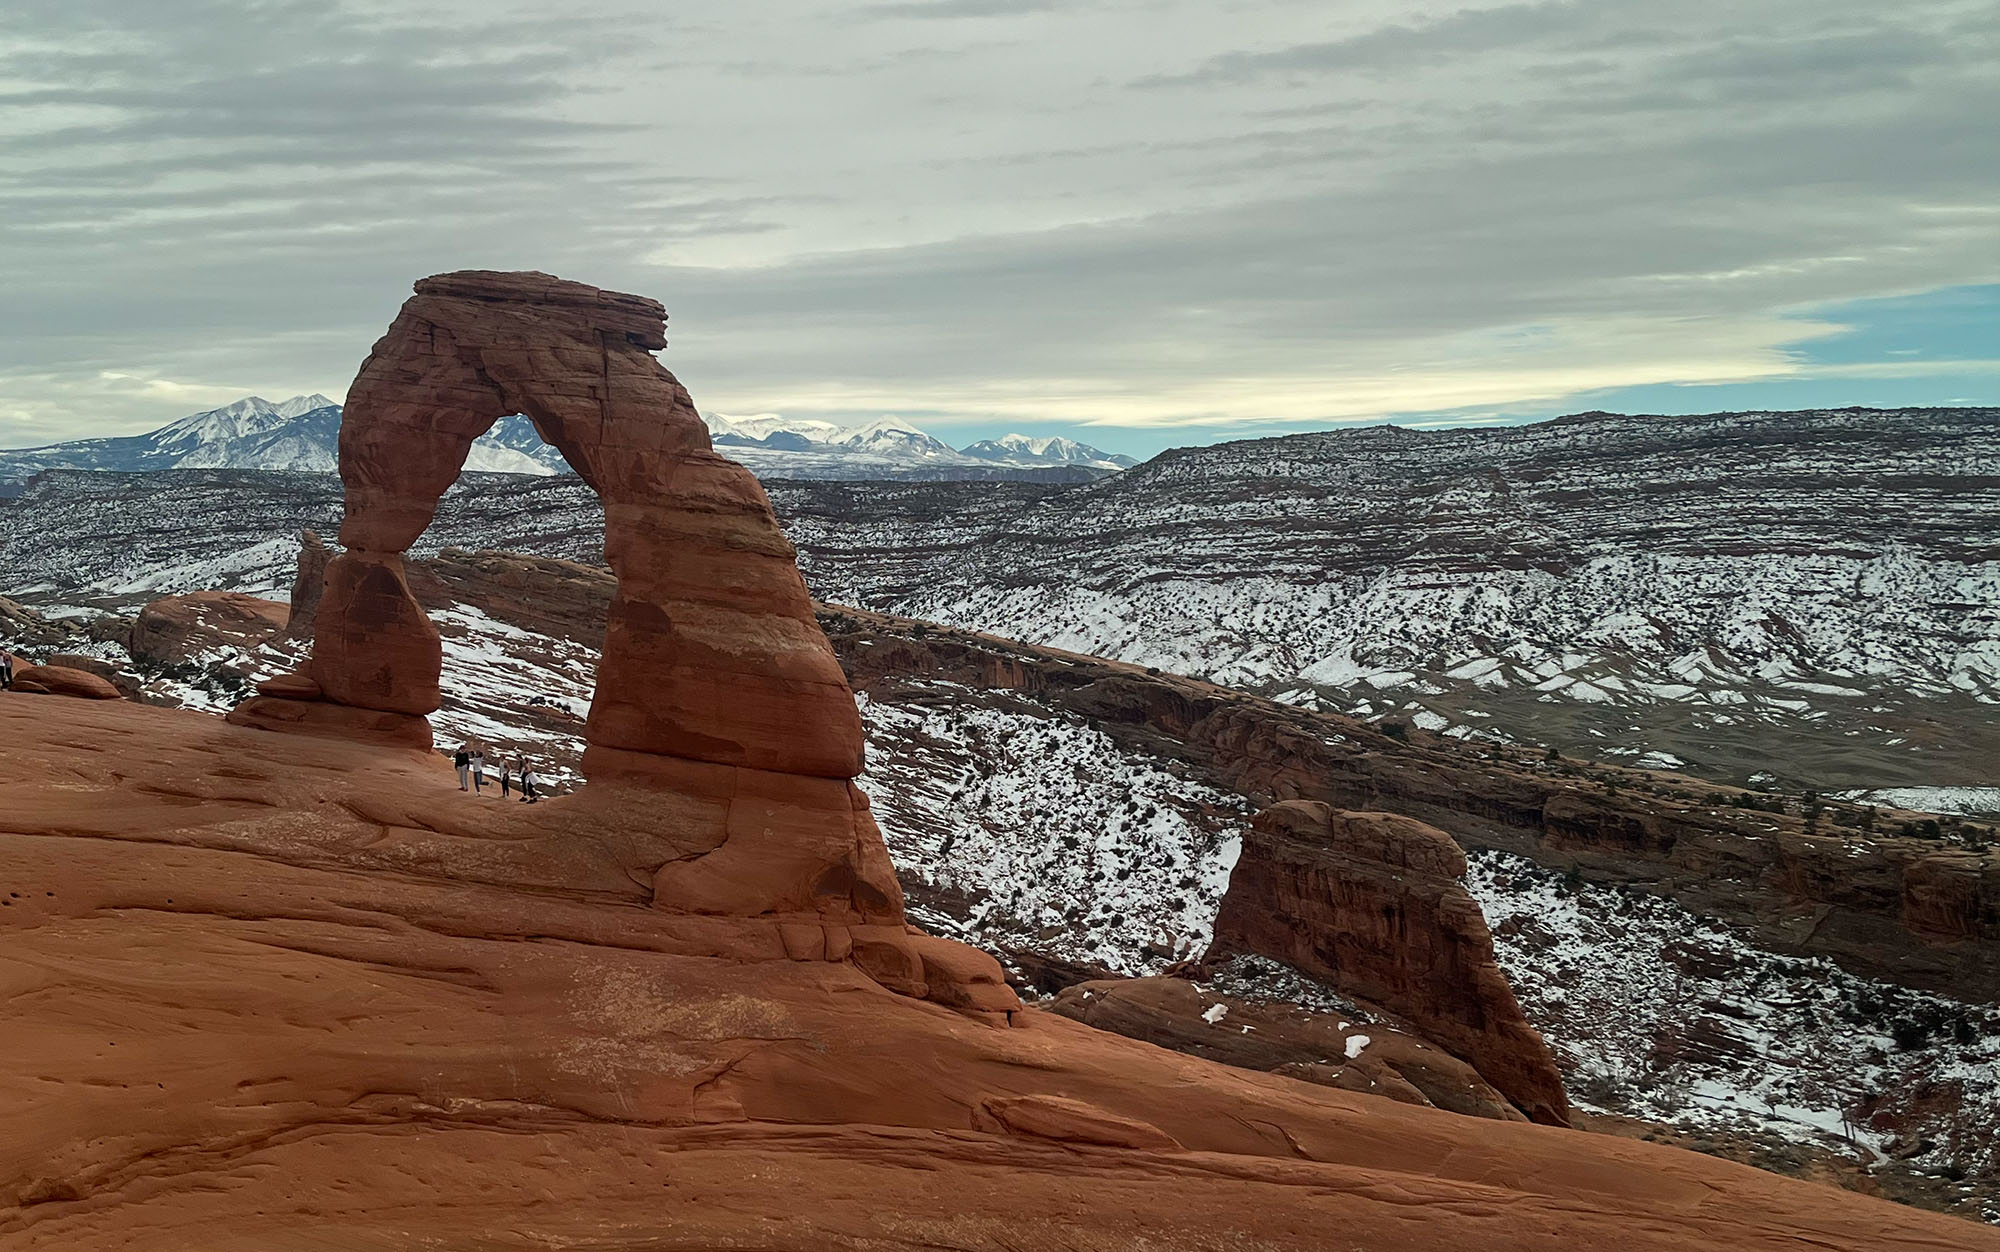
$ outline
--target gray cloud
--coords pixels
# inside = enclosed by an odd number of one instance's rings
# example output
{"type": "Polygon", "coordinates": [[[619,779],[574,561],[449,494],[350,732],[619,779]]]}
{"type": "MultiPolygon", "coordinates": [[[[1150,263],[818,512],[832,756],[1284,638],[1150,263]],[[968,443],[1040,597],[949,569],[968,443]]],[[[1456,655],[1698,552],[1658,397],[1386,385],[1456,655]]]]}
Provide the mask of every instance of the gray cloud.
{"type": "Polygon", "coordinates": [[[1513,3],[1491,8],[1463,9],[1426,23],[1385,25],[1346,38],[1298,44],[1265,51],[1231,51],[1210,58],[1191,71],[1141,80],[1150,85],[1175,85],[1217,80],[1241,81],[1269,75],[1349,71],[1388,74],[1419,64],[1434,64],[1456,58],[1577,36],[1586,27],[1590,7],[1565,0],[1547,3],[1513,3]]]}
{"type": "Polygon", "coordinates": [[[537,268],[662,297],[674,313],[668,362],[715,408],[932,413],[937,421],[1286,422],[1564,394],[1597,385],[1781,371],[1798,306],[2000,277],[1993,9],[1946,0],[1883,8],[1853,0],[1688,1],[1669,28],[1636,2],[1505,4],[1413,22],[1390,0],[1323,5],[1155,0],[1121,5],[923,4],[860,23],[843,6],[776,0],[696,24],[663,24],[657,5],[551,22],[533,6],[442,0],[419,21],[390,3],[15,2],[0,17],[0,444],[138,428],[247,390],[337,392],[417,275],[462,267],[537,268]],[[989,23],[886,19],[1004,15],[1004,44],[989,23]]]}
{"type": "Polygon", "coordinates": [[[1058,7],[1057,0],[916,0],[916,2],[872,5],[861,9],[861,15],[872,17],[940,19],[997,17],[1006,17],[1050,11],[1058,7]]]}

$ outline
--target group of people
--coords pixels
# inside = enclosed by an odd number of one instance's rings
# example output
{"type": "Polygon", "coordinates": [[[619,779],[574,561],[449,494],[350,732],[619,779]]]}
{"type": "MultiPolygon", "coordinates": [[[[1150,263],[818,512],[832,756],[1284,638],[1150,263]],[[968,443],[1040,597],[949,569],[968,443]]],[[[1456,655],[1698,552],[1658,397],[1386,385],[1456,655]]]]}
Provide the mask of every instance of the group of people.
{"type": "MultiPolygon", "coordinates": [[[[501,798],[507,798],[518,788],[520,802],[535,803],[542,797],[533,767],[525,761],[519,762],[518,768],[504,756],[496,759],[501,798]]],[[[469,744],[462,744],[453,757],[460,790],[482,793],[486,782],[487,757],[484,751],[469,744]]]]}

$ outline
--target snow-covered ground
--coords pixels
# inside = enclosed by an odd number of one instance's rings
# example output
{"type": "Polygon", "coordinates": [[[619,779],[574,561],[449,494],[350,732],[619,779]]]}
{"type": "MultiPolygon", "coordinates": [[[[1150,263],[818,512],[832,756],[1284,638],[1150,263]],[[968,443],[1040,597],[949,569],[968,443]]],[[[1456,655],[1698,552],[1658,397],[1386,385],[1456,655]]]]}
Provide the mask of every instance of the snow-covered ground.
{"type": "MultiPolygon", "coordinates": [[[[1857,790],[1834,793],[1836,798],[1908,810],[1969,816],[2000,814],[2000,786],[1992,787],[1903,787],[1857,790]]],[[[1995,775],[2000,778],[2000,763],[1995,764],[1995,775]]]]}
{"type": "Polygon", "coordinates": [[[861,780],[898,866],[942,895],[967,901],[967,931],[993,942],[1091,962],[1131,974],[1151,972],[1206,949],[1248,817],[1242,798],[1180,778],[1167,763],[1129,752],[1080,719],[1019,701],[996,707],[991,695],[937,682],[893,705],[860,699],[869,738],[869,773],[861,780]]]}
{"type": "Polygon", "coordinates": [[[1760,950],[1726,927],[1644,892],[1572,880],[1511,854],[1485,850],[1471,854],[1468,883],[1494,932],[1499,959],[1526,1010],[1563,1061],[1572,1098],[1582,1106],[1695,1129],[1775,1134],[1876,1162],[1893,1153],[1916,1168],[1940,1175],[1991,1175],[2000,1165],[1992,1128],[2000,1122],[2000,1012],[1853,976],[1824,960],[1787,957],[1760,950]]]}
{"type": "Polygon", "coordinates": [[[510,758],[530,760],[548,789],[558,792],[579,784],[584,723],[594,691],[597,651],[569,641],[531,632],[493,618],[475,607],[461,604],[429,615],[443,636],[442,707],[432,718],[437,743],[445,747],[468,741],[488,745],[510,758]]]}

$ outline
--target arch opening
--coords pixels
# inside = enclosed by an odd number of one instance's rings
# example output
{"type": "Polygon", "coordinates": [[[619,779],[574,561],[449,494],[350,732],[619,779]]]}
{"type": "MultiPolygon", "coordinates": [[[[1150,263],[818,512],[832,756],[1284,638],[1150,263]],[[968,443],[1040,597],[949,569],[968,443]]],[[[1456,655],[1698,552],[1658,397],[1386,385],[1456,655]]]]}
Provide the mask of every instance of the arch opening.
{"type": "Polygon", "coordinates": [[[651,355],[665,346],[665,312],[658,302],[540,275],[469,271],[423,279],[363,364],[348,395],[339,445],[346,506],[306,674],[328,704],[391,718],[422,719],[440,707],[441,637],[409,590],[402,562],[461,473],[474,441],[502,417],[522,413],[597,495],[605,511],[605,557],[617,580],[585,733],[585,779],[679,773],[671,762],[695,762],[846,781],[862,771],[862,732],[849,687],[817,622],[793,553],[754,475],[716,454],[686,389],[651,355]]]}

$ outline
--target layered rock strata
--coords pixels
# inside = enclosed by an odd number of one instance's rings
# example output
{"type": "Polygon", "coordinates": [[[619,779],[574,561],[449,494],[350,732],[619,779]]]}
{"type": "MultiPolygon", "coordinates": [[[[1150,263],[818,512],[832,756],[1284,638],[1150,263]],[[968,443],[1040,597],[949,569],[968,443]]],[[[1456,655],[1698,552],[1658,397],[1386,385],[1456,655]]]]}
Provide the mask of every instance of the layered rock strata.
{"type": "Polygon", "coordinates": [[[1567,1126],[1568,1103],[1553,1055],[1527,1020],[1495,958],[1492,940],[1478,904],[1463,886],[1465,855],[1444,832],[1397,814],[1342,811],[1311,801],[1287,801],[1260,813],[1247,834],[1216,920],[1211,959],[1251,953],[1279,960],[1361,1000],[1422,1023],[1425,1033],[1470,1064],[1533,1121],[1567,1126]]]}

